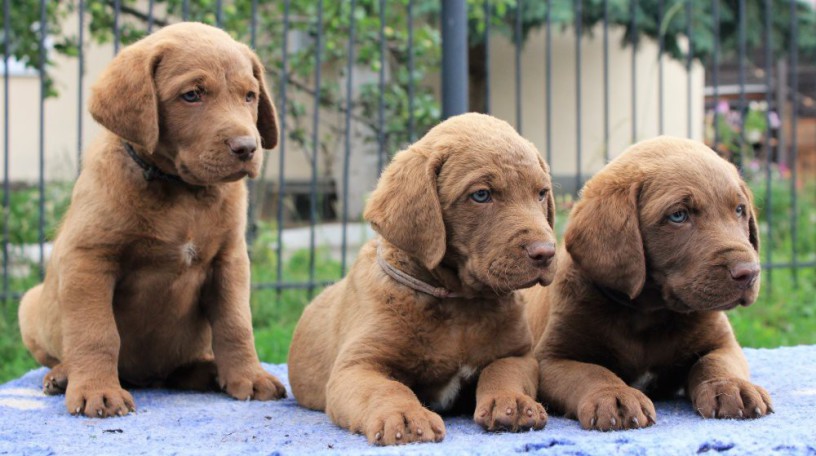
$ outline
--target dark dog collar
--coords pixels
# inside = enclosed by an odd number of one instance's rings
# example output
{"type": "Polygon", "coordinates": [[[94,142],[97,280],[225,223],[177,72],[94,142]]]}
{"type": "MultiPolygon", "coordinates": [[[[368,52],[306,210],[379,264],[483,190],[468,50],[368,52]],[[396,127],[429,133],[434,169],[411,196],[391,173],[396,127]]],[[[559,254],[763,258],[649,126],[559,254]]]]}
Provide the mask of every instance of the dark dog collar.
{"type": "Polygon", "coordinates": [[[386,274],[399,283],[417,291],[442,299],[447,298],[455,298],[462,297],[461,293],[454,292],[443,287],[435,287],[398,269],[386,261],[382,254],[381,248],[382,244],[378,241],[376,256],[377,263],[386,274]]]}
{"type": "Polygon", "coordinates": [[[595,289],[601,294],[608,299],[624,307],[634,310],[640,310],[638,306],[625,294],[608,288],[597,284],[594,284],[595,289]]]}
{"type": "Polygon", "coordinates": [[[185,183],[179,176],[165,173],[159,169],[154,165],[149,163],[140,157],[129,143],[123,140],[123,145],[126,151],[131,158],[143,171],[143,176],[145,180],[149,182],[157,179],[169,182],[181,183],[185,183]]]}

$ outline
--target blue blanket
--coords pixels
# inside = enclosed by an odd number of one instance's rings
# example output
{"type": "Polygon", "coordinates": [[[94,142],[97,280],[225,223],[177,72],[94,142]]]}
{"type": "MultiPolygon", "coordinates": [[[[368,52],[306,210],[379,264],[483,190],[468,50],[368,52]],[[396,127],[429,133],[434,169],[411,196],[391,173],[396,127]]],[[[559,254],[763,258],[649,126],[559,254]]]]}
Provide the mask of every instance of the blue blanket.
{"type": "MultiPolygon", "coordinates": [[[[369,446],[363,436],[351,434],[333,425],[325,414],[302,409],[290,398],[277,402],[240,402],[218,393],[205,394],[151,390],[132,390],[138,409],[137,413],[122,418],[90,419],[68,415],[63,403],[64,396],[48,397],[39,392],[44,369],[38,369],[0,387],[0,454],[289,454],[341,453],[360,454],[506,454],[514,452],[533,452],[545,454],[617,454],[658,455],[726,452],[733,455],[758,454],[816,454],[816,345],[768,350],[746,349],[754,381],[768,389],[774,401],[775,414],[756,420],[702,420],[686,401],[657,402],[658,424],[648,429],[607,433],[582,431],[576,421],[552,416],[545,430],[513,434],[488,434],[466,417],[446,418],[447,436],[442,443],[382,448],[369,446]]],[[[285,380],[287,371],[285,365],[264,365],[269,371],[285,380]]]]}

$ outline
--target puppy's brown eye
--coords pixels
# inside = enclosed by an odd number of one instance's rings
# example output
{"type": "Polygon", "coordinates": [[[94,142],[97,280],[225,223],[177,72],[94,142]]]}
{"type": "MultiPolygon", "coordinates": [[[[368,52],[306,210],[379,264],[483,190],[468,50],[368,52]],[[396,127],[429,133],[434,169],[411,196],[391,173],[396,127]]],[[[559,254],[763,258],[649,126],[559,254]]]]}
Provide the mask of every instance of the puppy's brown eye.
{"type": "Polygon", "coordinates": [[[256,94],[253,92],[249,92],[246,94],[245,101],[249,103],[254,101],[256,97],[256,94]]]}
{"type": "Polygon", "coordinates": [[[201,92],[197,90],[192,90],[194,91],[189,91],[182,94],[181,97],[185,102],[191,103],[200,102],[201,100],[201,92]]]}
{"type": "Polygon", "coordinates": [[[470,194],[470,199],[478,203],[486,203],[491,201],[491,192],[485,189],[481,189],[470,194]]]}
{"type": "Polygon", "coordinates": [[[677,224],[681,224],[687,221],[689,217],[688,210],[680,210],[668,215],[667,218],[670,222],[677,224]]]}
{"type": "Polygon", "coordinates": [[[736,212],[737,216],[741,218],[745,216],[745,214],[746,210],[745,205],[738,205],[736,209],[736,212]]]}
{"type": "Polygon", "coordinates": [[[548,191],[547,189],[541,189],[539,193],[539,201],[545,201],[547,197],[548,191]]]}

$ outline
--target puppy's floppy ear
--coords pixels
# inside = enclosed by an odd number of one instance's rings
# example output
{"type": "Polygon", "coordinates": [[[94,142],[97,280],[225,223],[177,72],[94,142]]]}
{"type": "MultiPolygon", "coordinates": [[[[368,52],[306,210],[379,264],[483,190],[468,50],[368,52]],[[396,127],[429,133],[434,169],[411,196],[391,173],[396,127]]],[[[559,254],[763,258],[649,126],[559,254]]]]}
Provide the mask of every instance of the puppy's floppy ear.
{"type": "Polygon", "coordinates": [[[384,172],[375,190],[368,201],[364,217],[384,239],[419,259],[426,268],[433,269],[438,266],[444,256],[446,248],[446,235],[441,206],[437,192],[437,175],[443,159],[423,153],[419,147],[415,145],[410,148],[397,154],[384,172]]]}
{"type": "MultiPolygon", "coordinates": [[[[576,205],[571,215],[565,235],[565,246],[574,261],[589,277],[595,283],[624,293],[632,299],[639,295],[644,285],[646,277],[646,263],[639,223],[638,202],[639,184],[633,184],[628,187],[623,186],[613,189],[611,184],[603,192],[597,188],[576,205]]],[[[594,184],[604,184],[602,180],[594,184]]]]}
{"type": "MultiPolygon", "coordinates": [[[[548,200],[547,205],[547,219],[549,224],[551,228],[555,229],[555,210],[556,212],[554,197],[554,189],[550,188],[547,196],[548,200]]],[[[538,155],[538,159],[541,166],[551,183],[551,176],[549,167],[540,155],[538,155]]]]}
{"type": "Polygon", "coordinates": [[[259,83],[257,128],[261,137],[261,144],[264,149],[272,149],[277,146],[279,139],[279,134],[277,114],[276,109],[268,92],[265,81],[265,71],[263,66],[259,59],[252,51],[247,48],[247,51],[252,61],[253,75],[259,83]]]}
{"type": "Polygon", "coordinates": [[[115,57],[92,87],[89,102],[89,110],[94,119],[107,129],[129,142],[142,146],[152,153],[159,139],[158,98],[155,87],[154,78],[155,71],[162,58],[162,47],[141,41],[125,48],[115,57]]]}
{"type": "Polygon", "coordinates": [[[754,207],[753,196],[751,191],[743,181],[740,181],[740,187],[748,202],[747,207],[749,219],[749,240],[755,251],[759,252],[759,231],[758,231],[756,211],[754,207]]]}

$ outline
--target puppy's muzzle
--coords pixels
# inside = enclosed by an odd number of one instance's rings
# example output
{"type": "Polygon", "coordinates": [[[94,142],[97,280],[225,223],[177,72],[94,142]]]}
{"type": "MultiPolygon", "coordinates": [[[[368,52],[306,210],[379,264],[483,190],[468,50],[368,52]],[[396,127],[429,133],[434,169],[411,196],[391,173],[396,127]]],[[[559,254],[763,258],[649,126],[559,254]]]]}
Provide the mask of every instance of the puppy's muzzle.
{"type": "Polygon", "coordinates": [[[225,141],[229,148],[232,154],[242,161],[248,161],[252,159],[257,147],[257,142],[255,137],[251,136],[241,136],[230,138],[225,141]]]}
{"type": "Polygon", "coordinates": [[[545,268],[549,266],[556,253],[555,244],[551,242],[544,242],[536,241],[525,246],[525,251],[534,264],[538,268],[545,268]]]}

